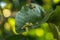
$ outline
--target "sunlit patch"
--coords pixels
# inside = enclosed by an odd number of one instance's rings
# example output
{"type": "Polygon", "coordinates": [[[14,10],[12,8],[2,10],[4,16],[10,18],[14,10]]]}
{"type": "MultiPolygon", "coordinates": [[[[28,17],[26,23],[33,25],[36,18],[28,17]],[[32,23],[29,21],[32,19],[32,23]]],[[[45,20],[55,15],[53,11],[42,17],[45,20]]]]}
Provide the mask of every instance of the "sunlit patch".
{"type": "Polygon", "coordinates": [[[44,34],[44,30],[42,29],[37,29],[36,28],[35,33],[37,36],[42,37],[44,34]]]}
{"type": "Polygon", "coordinates": [[[11,32],[12,30],[13,34],[19,35],[20,34],[16,32],[15,23],[15,19],[13,18],[8,18],[8,23],[9,23],[11,27],[11,32]]]}
{"type": "Polygon", "coordinates": [[[29,36],[34,37],[35,35],[35,30],[31,29],[28,34],[29,36]]]}
{"type": "Polygon", "coordinates": [[[23,32],[22,35],[27,36],[28,32],[23,32]]]}
{"type": "Polygon", "coordinates": [[[15,19],[13,18],[8,18],[8,22],[11,26],[15,26],[15,19]]]}
{"type": "Polygon", "coordinates": [[[44,23],[40,26],[44,28],[49,27],[48,23],[44,23]]]}
{"type": "Polygon", "coordinates": [[[5,8],[10,9],[11,9],[12,5],[11,3],[7,3],[5,7],[5,8]]]}
{"type": "Polygon", "coordinates": [[[8,9],[3,9],[3,13],[4,17],[8,17],[11,16],[11,11],[8,9]]]}
{"type": "Polygon", "coordinates": [[[53,40],[54,38],[52,33],[46,33],[45,39],[46,38],[48,40],[53,40]]]}
{"type": "Polygon", "coordinates": [[[44,23],[39,26],[43,29],[44,29],[45,32],[49,32],[50,31],[49,24],[45,22],[46,23],[44,23]]]}
{"type": "Polygon", "coordinates": [[[0,8],[4,8],[6,5],[6,3],[5,2],[1,2],[0,6],[2,7],[0,8]]]}
{"type": "Polygon", "coordinates": [[[58,33],[59,35],[60,37],[60,32],[58,33]]]}
{"type": "Polygon", "coordinates": [[[60,0],[53,0],[53,2],[57,4],[59,1],[60,0]]]}
{"type": "Polygon", "coordinates": [[[10,31],[10,24],[6,22],[4,25],[4,29],[7,31],[10,31]]]}

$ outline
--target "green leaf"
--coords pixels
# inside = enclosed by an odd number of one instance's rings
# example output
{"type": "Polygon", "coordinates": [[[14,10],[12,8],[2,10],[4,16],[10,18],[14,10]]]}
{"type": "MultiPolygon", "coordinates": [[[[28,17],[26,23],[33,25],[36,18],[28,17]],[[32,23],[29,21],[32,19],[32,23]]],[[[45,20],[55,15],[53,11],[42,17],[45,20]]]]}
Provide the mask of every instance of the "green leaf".
{"type": "Polygon", "coordinates": [[[28,3],[28,7],[27,5],[22,7],[22,8],[17,14],[15,18],[16,20],[16,28],[17,32],[22,32],[25,31],[20,28],[22,27],[26,24],[25,23],[29,22],[28,23],[30,22],[34,24],[42,19],[42,18],[44,14],[43,8],[37,4],[35,4],[31,3],[31,4],[34,8],[31,9],[31,7],[28,3]],[[43,15],[42,16],[42,14],[43,14],[43,15]]]}

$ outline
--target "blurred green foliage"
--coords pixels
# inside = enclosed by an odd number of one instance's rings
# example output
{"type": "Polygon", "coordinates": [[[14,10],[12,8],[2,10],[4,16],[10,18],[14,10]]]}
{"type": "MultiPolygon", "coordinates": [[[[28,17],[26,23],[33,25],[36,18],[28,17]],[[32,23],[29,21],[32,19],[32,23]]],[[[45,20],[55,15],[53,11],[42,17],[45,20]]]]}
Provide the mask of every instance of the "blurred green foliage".
{"type": "MultiPolygon", "coordinates": [[[[60,40],[59,38],[60,36],[60,6],[57,6],[55,10],[50,17],[47,22],[46,22],[39,26],[41,27],[37,28],[37,32],[36,29],[30,29],[27,33],[26,31],[19,35],[17,35],[13,34],[11,30],[9,28],[10,31],[5,30],[4,28],[4,24],[7,23],[6,26],[7,27],[11,26],[8,22],[8,20],[9,18],[13,18],[14,19],[16,15],[16,13],[20,10],[23,5],[25,5],[24,1],[25,3],[25,0],[20,1],[18,0],[1,0],[0,3],[3,2],[7,3],[5,4],[7,5],[3,8],[2,9],[0,5],[0,40],[60,40]],[[7,18],[3,16],[3,10],[5,9],[9,9],[11,13],[12,14],[8,17],[7,18]]],[[[43,1],[43,5],[42,6],[48,14],[50,12],[52,11],[52,7],[51,3],[52,5],[51,0],[41,0],[43,1]]],[[[13,19],[11,19],[11,20],[12,20],[13,19]]],[[[12,25],[12,22],[11,23],[12,25]]]]}

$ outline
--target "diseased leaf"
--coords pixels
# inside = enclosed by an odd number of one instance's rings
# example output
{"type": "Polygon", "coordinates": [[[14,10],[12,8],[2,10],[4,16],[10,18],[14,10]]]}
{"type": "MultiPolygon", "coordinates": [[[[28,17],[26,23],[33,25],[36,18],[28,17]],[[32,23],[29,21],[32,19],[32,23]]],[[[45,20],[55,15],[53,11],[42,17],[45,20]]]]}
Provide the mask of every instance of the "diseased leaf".
{"type": "Polygon", "coordinates": [[[38,4],[33,4],[32,2],[30,5],[28,4],[27,5],[22,7],[22,9],[17,14],[15,18],[16,19],[16,29],[19,32],[25,31],[20,28],[23,27],[25,25],[25,23],[27,23],[27,22],[29,23],[29,22],[33,23],[33,24],[40,21],[43,18],[45,12],[44,12],[44,9],[40,6],[38,4]],[[33,8],[32,7],[33,7],[33,8]],[[32,8],[32,9],[31,8],[32,8]]]}

